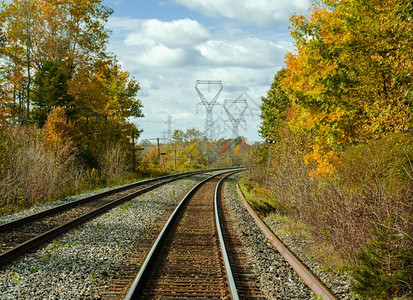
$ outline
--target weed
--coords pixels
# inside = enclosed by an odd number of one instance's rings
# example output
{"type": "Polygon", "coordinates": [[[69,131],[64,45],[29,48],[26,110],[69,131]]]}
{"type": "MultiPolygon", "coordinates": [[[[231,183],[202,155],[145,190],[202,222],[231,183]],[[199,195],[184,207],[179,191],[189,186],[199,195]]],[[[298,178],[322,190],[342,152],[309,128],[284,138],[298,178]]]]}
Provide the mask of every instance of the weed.
{"type": "Polygon", "coordinates": [[[96,274],[93,270],[90,274],[92,279],[94,280],[96,278],[96,274]]]}
{"type": "Polygon", "coordinates": [[[95,229],[100,229],[102,225],[101,222],[97,222],[95,225],[95,229]]]}
{"type": "Polygon", "coordinates": [[[36,265],[34,266],[29,269],[30,273],[34,273],[37,272],[38,268],[38,265],[36,265]]]}
{"type": "Polygon", "coordinates": [[[21,279],[19,274],[16,272],[15,271],[12,277],[12,281],[18,284],[22,283],[21,282],[21,279]]]}
{"type": "Polygon", "coordinates": [[[50,252],[46,252],[44,256],[42,258],[42,262],[46,262],[48,260],[52,257],[52,254],[50,252]]]}
{"type": "Polygon", "coordinates": [[[126,203],[121,206],[121,210],[124,211],[125,211],[129,208],[130,204],[130,202],[128,202],[126,203]]]}
{"type": "Polygon", "coordinates": [[[55,240],[53,240],[52,249],[51,251],[54,252],[56,252],[58,248],[57,245],[57,241],[55,240]]]}
{"type": "Polygon", "coordinates": [[[170,198],[174,198],[176,193],[176,192],[174,189],[170,195],[170,198]]]}

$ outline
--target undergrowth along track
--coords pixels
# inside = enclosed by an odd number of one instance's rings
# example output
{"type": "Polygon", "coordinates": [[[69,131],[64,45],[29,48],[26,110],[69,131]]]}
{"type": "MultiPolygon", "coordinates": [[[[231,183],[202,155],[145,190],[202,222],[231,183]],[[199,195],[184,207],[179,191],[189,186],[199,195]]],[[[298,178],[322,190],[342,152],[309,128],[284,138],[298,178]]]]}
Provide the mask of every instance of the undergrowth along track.
{"type": "Polygon", "coordinates": [[[236,186],[238,194],[242,201],[246,209],[251,216],[262,232],[279,252],[290,265],[302,279],[306,284],[317,296],[321,296],[322,299],[335,300],[337,299],[333,294],[312,272],[302,263],[300,259],[295,256],[282,242],[266,225],[248,203],[245,197],[240,188],[238,182],[236,186]]]}

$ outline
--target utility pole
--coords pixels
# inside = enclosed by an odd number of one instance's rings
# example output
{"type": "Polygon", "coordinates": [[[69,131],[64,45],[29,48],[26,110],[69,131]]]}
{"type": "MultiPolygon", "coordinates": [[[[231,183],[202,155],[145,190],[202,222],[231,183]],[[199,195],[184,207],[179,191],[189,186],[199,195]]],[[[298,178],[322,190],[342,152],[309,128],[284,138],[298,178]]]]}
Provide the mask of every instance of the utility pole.
{"type": "Polygon", "coordinates": [[[158,160],[159,164],[161,164],[160,155],[160,147],[159,138],[156,138],[157,142],[157,148],[158,156],[158,160]]]}
{"type": "MultiPolygon", "coordinates": [[[[160,144],[160,139],[165,140],[165,138],[161,138],[157,137],[156,139],[157,143],[157,147],[158,161],[159,165],[161,165],[161,159],[160,144]]],[[[155,140],[155,138],[149,138],[151,139],[147,139],[150,140],[155,140]]]]}
{"type": "Polygon", "coordinates": [[[177,156],[176,158],[177,151],[177,147],[175,143],[174,156],[174,168],[176,172],[177,168],[177,156]]]}
{"type": "Polygon", "coordinates": [[[136,164],[135,149],[135,142],[134,133],[132,133],[132,159],[133,167],[133,171],[135,171],[136,164]]]}
{"type": "Polygon", "coordinates": [[[271,152],[271,148],[272,144],[275,144],[276,142],[276,141],[271,139],[267,139],[266,142],[270,144],[269,148],[269,152],[268,157],[266,173],[265,182],[265,188],[267,188],[268,176],[270,162],[271,152]]]}

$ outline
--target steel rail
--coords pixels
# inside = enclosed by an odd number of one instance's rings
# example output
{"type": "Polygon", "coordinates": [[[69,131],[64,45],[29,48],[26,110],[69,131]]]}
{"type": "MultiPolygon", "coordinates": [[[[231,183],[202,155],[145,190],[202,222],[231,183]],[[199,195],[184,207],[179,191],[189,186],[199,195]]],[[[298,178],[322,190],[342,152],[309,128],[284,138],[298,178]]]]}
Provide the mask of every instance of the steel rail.
{"type": "MultiPolygon", "coordinates": [[[[99,215],[110,209],[119,205],[140,195],[160,186],[185,177],[203,172],[204,171],[197,171],[195,172],[191,172],[165,176],[153,179],[145,180],[145,183],[158,182],[148,187],[143,188],[130,194],[117,199],[110,202],[92,211],[70,221],[60,226],[56,227],[37,236],[7,251],[0,254],[0,265],[4,264],[19,255],[24,253],[33,248],[34,248],[60,234],[90,219],[99,215]],[[158,181],[165,178],[165,181],[158,181]]],[[[102,196],[107,196],[106,192],[101,193],[97,195],[102,196]]],[[[118,193],[123,187],[116,189],[118,193]]],[[[21,224],[19,219],[15,224],[21,224]]],[[[88,197],[80,200],[88,199],[92,200],[88,197]]],[[[41,212],[43,214],[49,210],[41,212]]],[[[91,197],[95,199],[96,195],[91,197]]],[[[62,206],[66,207],[66,204],[62,206]]],[[[11,223],[10,221],[7,226],[11,223]]]]}
{"type": "Polygon", "coordinates": [[[153,246],[148,254],[132,284],[127,295],[126,294],[125,300],[129,300],[137,298],[137,293],[140,287],[142,286],[144,278],[147,276],[150,271],[150,267],[154,264],[155,255],[160,252],[160,246],[162,242],[171,231],[174,223],[177,219],[181,211],[192,195],[206,182],[224,173],[224,172],[211,176],[205,179],[199,183],[189,191],[177,206],[167,221],[154,243],[153,246]]]}
{"type": "Polygon", "coordinates": [[[237,290],[232,272],[227,252],[223,236],[222,231],[218,210],[218,200],[220,196],[221,187],[222,183],[226,178],[235,173],[231,173],[224,176],[218,183],[215,190],[214,203],[214,208],[216,224],[219,239],[223,258],[225,266],[228,282],[230,287],[233,300],[239,300],[239,298],[237,290]]]}
{"type": "MultiPolygon", "coordinates": [[[[0,224],[0,233],[11,229],[17,226],[38,220],[45,217],[58,213],[84,203],[120,192],[140,186],[146,184],[170,178],[178,177],[183,175],[190,176],[205,171],[197,171],[195,172],[189,172],[177,174],[168,175],[150,179],[140,181],[129,184],[90,196],[86,197],[67,203],[58,206],[53,208],[44,210],[34,214],[21,218],[6,223],[0,224]]],[[[214,170],[207,170],[204,172],[212,171],[214,170]]]]}
{"type": "Polygon", "coordinates": [[[237,191],[241,198],[243,203],[247,210],[250,214],[263,233],[280,253],[296,272],[303,280],[306,284],[317,296],[321,296],[323,300],[324,299],[336,300],[337,299],[327,287],[303,264],[275,235],[266,225],[259,217],[256,213],[251,207],[246,200],[244,195],[241,190],[237,182],[237,191]]]}

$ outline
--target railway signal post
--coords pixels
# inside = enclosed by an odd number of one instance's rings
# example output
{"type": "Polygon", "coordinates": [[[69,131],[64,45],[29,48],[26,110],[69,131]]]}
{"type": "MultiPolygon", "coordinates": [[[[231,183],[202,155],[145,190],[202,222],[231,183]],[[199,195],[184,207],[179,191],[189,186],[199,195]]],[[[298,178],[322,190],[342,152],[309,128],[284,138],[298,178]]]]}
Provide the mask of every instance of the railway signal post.
{"type": "Polygon", "coordinates": [[[276,142],[276,140],[268,139],[265,141],[270,144],[269,149],[268,159],[267,164],[266,172],[265,183],[265,188],[267,187],[268,177],[269,168],[271,153],[271,148],[272,144],[275,144],[276,142]]]}

